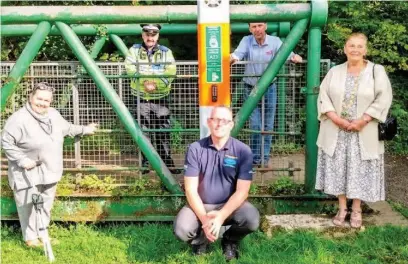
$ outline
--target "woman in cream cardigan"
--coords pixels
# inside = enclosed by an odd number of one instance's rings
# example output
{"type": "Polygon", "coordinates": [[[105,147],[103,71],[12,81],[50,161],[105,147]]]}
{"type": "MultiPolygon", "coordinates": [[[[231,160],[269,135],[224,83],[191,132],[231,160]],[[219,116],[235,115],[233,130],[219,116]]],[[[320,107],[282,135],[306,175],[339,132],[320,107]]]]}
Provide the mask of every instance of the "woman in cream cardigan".
{"type": "Polygon", "coordinates": [[[361,201],[373,202],[385,199],[384,180],[384,143],[378,140],[378,122],[385,122],[392,100],[392,91],[390,82],[383,66],[374,64],[364,58],[367,52],[367,37],[361,33],[353,33],[347,38],[344,48],[344,52],[347,57],[347,62],[332,68],[325,77],[321,85],[318,100],[318,118],[320,122],[320,128],[317,143],[319,148],[317,170],[316,189],[321,190],[328,194],[338,196],[339,210],[333,221],[335,225],[344,226],[347,213],[347,199],[353,199],[350,221],[351,228],[359,228],[362,224],[361,201]]]}

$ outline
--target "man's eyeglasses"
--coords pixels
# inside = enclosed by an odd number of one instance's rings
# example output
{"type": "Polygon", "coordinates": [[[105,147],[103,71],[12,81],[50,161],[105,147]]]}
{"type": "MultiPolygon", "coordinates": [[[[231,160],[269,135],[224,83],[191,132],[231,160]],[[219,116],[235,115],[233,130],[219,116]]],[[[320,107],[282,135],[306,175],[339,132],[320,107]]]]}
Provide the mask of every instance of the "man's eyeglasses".
{"type": "Polygon", "coordinates": [[[223,125],[225,125],[233,121],[231,120],[224,119],[214,118],[209,118],[209,120],[213,123],[223,125]]]}
{"type": "Polygon", "coordinates": [[[42,83],[38,83],[34,88],[33,91],[40,90],[45,90],[49,91],[53,93],[55,92],[55,88],[51,86],[46,82],[40,82],[42,83]]]}

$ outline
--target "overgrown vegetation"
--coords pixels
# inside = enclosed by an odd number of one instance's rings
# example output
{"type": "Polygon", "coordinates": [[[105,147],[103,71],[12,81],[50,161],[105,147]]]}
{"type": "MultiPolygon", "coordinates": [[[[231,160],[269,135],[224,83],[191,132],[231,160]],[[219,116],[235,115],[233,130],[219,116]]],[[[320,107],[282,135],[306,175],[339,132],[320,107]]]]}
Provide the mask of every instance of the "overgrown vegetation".
{"type": "Polygon", "coordinates": [[[295,183],[291,178],[287,176],[283,176],[278,179],[273,183],[269,185],[269,194],[274,195],[297,195],[304,194],[305,192],[304,185],[295,183]]]}
{"type": "MultiPolygon", "coordinates": [[[[149,178],[147,177],[134,180],[129,185],[117,185],[114,176],[107,175],[102,177],[95,174],[80,174],[76,176],[70,173],[66,173],[58,184],[57,189],[57,196],[66,196],[78,194],[98,194],[118,196],[147,195],[155,195],[170,194],[160,180],[149,178]]],[[[296,183],[289,176],[282,176],[272,183],[268,185],[259,185],[252,182],[250,189],[250,195],[270,195],[274,196],[287,195],[300,195],[305,193],[304,186],[305,185],[296,183]]],[[[8,181],[6,177],[1,177],[1,196],[13,197],[11,189],[8,185],[8,181]]]]}
{"type": "Polygon", "coordinates": [[[115,181],[115,179],[109,176],[106,176],[101,179],[96,175],[94,174],[90,174],[92,175],[87,175],[83,177],[78,178],[77,181],[77,185],[79,189],[84,191],[86,192],[99,193],[99,192],[103,193],[107,193],[113,190],[115,181]]]}

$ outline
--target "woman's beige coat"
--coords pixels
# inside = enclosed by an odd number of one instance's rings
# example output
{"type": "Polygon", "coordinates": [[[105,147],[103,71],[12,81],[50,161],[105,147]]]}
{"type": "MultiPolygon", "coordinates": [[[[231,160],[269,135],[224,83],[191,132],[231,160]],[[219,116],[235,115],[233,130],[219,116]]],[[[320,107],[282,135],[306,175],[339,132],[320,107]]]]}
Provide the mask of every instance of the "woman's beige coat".
{"type": "MultiPolygon", "coordinates": [[[[383,66],[376,64],[374,69],[375,71],[375,86],[373,75],[373,63],[367,60],[367,65],[362,73],[357,94],[357,118],[360,118],[365,113],[375,118],[365,126],[359,133],[359,141],[362,160],[377,159],[379,155],[384,153],[384,142],[378,140],[378,122],[385,122],[392,100],[392,91],[390,82],[383,66]]],[[[340,117],[342,109],[342,104],[344,96],[347,71],[347,62],[334,67],[327,73],[321,85],[318,100],[318,118],[320,121],[320,129],[317,142],[318,147],[322,149],[328,156],[333,156],[338,139],[339,127],[332,122],[324,113],[335,111],[340,117]]]]}

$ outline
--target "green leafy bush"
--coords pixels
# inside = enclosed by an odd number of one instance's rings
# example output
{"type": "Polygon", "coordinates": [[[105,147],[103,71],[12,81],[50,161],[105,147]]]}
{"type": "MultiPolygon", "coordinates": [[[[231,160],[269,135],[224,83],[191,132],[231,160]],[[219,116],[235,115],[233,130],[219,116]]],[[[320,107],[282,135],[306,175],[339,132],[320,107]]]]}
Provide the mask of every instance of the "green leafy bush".
{"type": "Polygon", "coordinates": [[[290,177],[286,176],[282,176],[273,183],[272,182],[269,186],[269,191],[271,195],[298,195],[303,194],[305,193],[304,186],[305,185],[295,183],[290,177]]]}
{"type": "Polygon", "coordinates": [[[97,175],[93,174],[89,175],[87,175],[82,178],[79,178],[77,181],[80,190],[97,192],[101,192],[106,193],[112,191],[114,188],[115,179],[110,176],[103,177],[103,179],[100,179],[97,175]]]}

